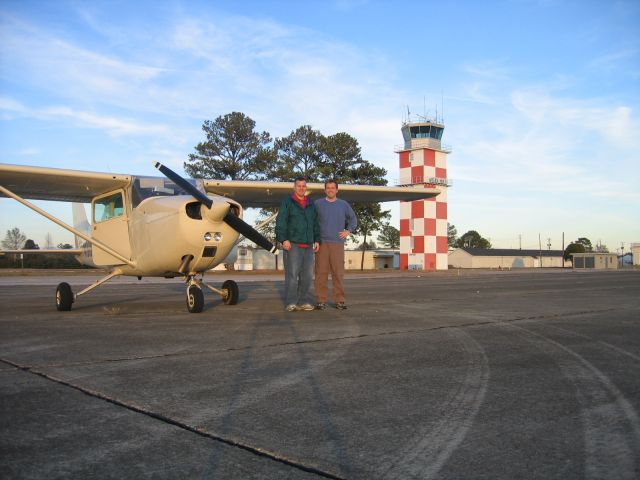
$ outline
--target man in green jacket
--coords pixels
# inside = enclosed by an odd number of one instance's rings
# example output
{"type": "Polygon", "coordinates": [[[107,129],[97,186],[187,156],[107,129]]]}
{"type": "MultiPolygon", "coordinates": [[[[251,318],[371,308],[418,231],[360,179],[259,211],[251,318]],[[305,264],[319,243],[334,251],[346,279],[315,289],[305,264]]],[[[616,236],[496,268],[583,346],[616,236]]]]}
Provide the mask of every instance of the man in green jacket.
{"type": "Polygon", "coordinates": [[[302,310],[309,311],[314,310],[315,300],[311,291],[313,278],[314,258],[314,253],[318,251],[320,242],[320,231],[318,215],[314,204],[306,195],[307,186],[305,177],[297,177],[294,182],[294,193],[282,200],[276,220],[276,240],[282,244],[284,255],[285,283],[285,311],[292,311],[302,310]]]}

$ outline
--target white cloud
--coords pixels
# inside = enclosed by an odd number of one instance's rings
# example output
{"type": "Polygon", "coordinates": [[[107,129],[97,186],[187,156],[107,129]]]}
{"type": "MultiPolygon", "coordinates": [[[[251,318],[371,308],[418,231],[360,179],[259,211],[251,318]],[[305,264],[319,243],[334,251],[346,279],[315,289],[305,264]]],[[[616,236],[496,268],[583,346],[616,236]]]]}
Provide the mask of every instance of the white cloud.
{"type": "Polygon", "coordinates": [[[40,155],[43,152],[39,149],[34,147],[30,147],[28,148],[24,148],[17,152],[18,155],[27,157],[36,156],[40,155]]]}
{"type": "Polygon", "coordinates": [[[124,119],[111,116],[107,116],[85,111],[78,111],[66,106],[53,106],[38,108],[29,108],[15,100],[4,97],[0,99],[0,111],[4,117],[5,114],[22,117],[36,119],[42,121],[54,121],[67,120],[76,127],[100,129],[112,135],[158,135],[167,134],[170,130],[167,126],[163,125],[138,122],[130,119],[124,119]]]}

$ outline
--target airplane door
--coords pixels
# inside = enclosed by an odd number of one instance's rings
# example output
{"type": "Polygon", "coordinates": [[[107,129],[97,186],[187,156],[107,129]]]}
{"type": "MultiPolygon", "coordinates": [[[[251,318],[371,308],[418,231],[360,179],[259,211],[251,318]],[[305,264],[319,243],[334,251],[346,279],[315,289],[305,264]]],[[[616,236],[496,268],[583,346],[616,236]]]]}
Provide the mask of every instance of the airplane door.
{"type": "MultiPolygon", "coordinates": [[[[131,258],[131,250],[128,225],[128,218],[125,206],[125,191],[119,190],[94,198],[92,202],[92,234],[94,238],[102,242],[126,258],[131,258]]],[[[94,264],[98,266],[107,265],[119,265],[123,262],[114,257],[96,246],[92,245],[92,255],[94,264]]]]}

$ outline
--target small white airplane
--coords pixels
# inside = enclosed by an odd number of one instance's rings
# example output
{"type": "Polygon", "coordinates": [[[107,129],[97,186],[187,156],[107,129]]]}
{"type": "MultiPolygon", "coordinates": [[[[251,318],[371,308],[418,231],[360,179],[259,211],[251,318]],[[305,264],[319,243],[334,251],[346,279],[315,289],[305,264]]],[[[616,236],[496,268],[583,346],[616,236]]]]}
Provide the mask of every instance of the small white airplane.
{"type": "MultiPolygon", "coordinates": [[[[171,278],[182,275],[186,282],[188,312],[201,312],[204,305],[203,286],[220,295],[225,304],[236,304],[239,298],[238,285],[232,280],[225,281],[219,290],[203,282],[204,273],[221,263],[234,247],[240,235],[275,254],[276,246],[243,220],[243,207],[274,207],[288,194],[292,194],[292,184],[287,182],[225,181],[183,178],[162,164],[154,163],[155,167],[166,177],[154,177],[5,164],[0,164],[0,197],[10,197],[76,235],[76,249],[55,251],[74,255],[84,265],[110,268],[110,274],[75,294],[68,283],[60,283],[56,289],[56,308],[61,311],[69,311],[77,298],[117,276],[160,277],[171,278]],[[73,202],[74,226],[68,225],[25,199],[73,202]],[[91,223],[87,221],[83,203],[91,202],[91,223]]],[[[398,200],[413,201],[438,195],[438,189],[433,187],[391,187],[342,184],[339,197],[351,202],[380,202],[398,200]]],[[[319,183],[308,183],[308,194],[322,194],[325,186],[319,183]]],[[[3,250],[2,253],[50,253],[52,250],[3,250]]]]}

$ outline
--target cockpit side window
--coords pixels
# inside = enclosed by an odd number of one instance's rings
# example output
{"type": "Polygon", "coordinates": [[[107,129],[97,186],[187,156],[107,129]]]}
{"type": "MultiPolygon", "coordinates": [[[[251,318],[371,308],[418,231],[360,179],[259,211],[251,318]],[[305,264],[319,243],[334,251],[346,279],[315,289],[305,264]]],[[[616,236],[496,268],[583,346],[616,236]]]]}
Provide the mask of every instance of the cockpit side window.
{"type": "Polygon", "coordinates": [[[124,214],[124,205],[122,192],[118,192],[95,200],[93,208],[93,217],[94,223],[97,223],[121,216],[124,214]]]}

